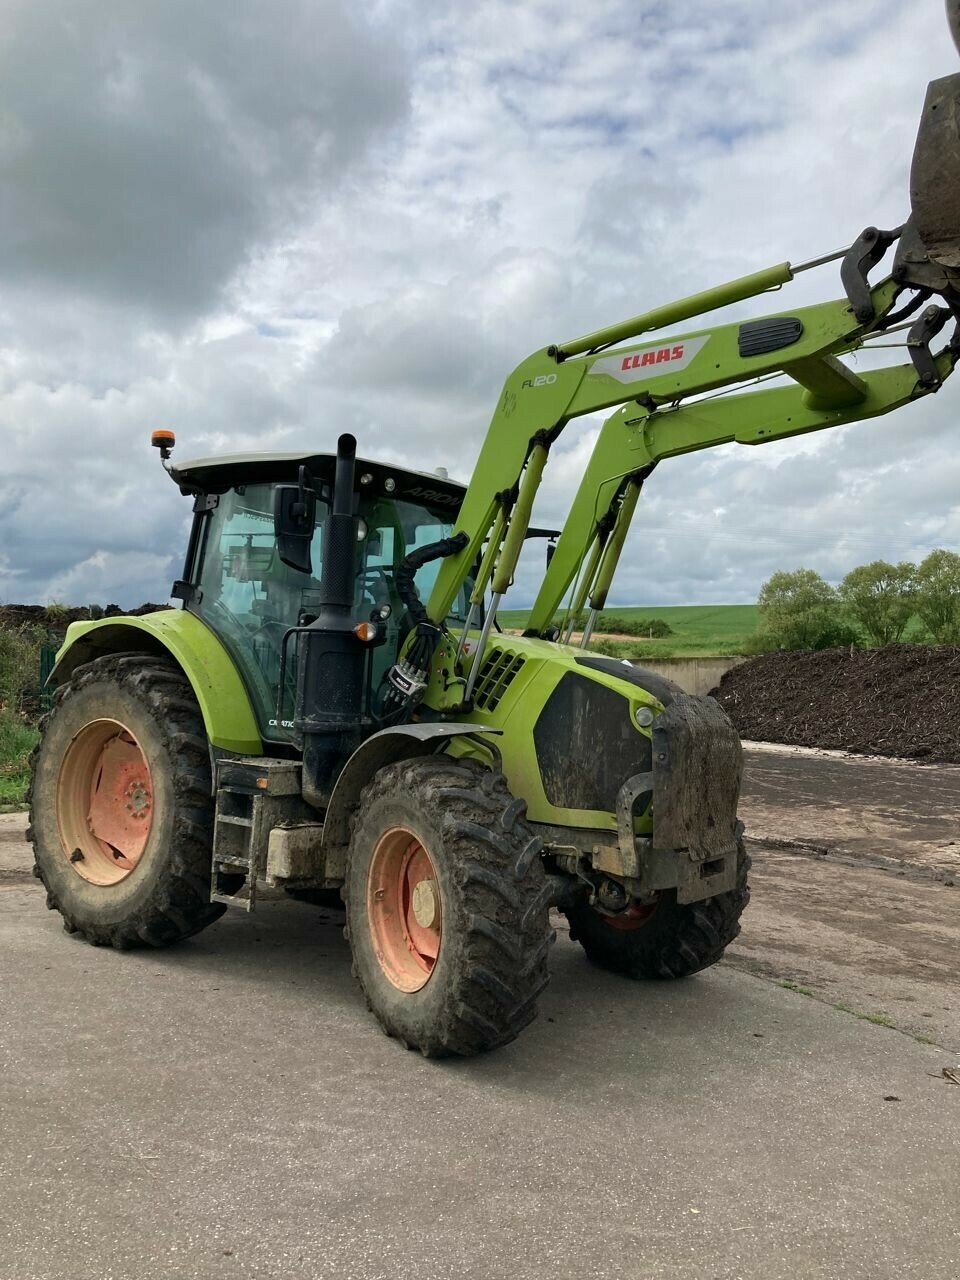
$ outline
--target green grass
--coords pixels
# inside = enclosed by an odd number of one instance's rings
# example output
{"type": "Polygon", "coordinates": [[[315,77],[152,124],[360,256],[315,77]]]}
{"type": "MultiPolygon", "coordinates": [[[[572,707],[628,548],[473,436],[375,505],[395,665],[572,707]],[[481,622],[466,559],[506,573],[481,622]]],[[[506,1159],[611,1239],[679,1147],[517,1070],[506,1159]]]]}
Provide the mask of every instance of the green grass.
{"type": "MultiPolygon", "coordinates": [[[[759,627],[759,614],[756,604],[734,605],[648,606],[608,606],[604,611],[607,615],[629,619],[647,619],[660,618],[670,626],[674,635],[658,640],[639,640],[618,643],[617,656],[637,656],[655,658],[737,655],[743,652],[747,640],[759,627]]],[[[528,610],[503,610],[498,613],[498,620],[505,629],[523,629],[528,615],[528,610]]]]}
{"type": "Polygon", "coordinates": [[[849,1014],[861,1020],[883,1027],[895,1029],[895,1023],[886,1013],[880,1013],[862,1012],[841,1001],[834,1004],[833,1009],[849,1014]]]}
{"type": "Polygon", "coordinates": [[[880,1013],[863,1013],[855,1015],[862,1020],[869,1022],[873,1024],[889,1028],[893,1028],[895,1025],[892,1019],[888,1015],[880,1013]]]}
{"type": "MultiPolygon", "coordinates": [[[[844,1001],[837,1001],[832,1006],[835,1010],[852,1016],[856,1019],[889,1029],[897,1029],[895,1021],[887,1014],[882,1012],[872,1012],[859,1010],[844,1001]]],[[[778,980],[777,985],[792,992],[817,999],[816,993],[811,989],[788,979],[778,980]]],[[[932,1045],[937,1043],[934,1038],[921,1034],[916,1034],[912,1036],[918,1043],[932,1045]]]]}
{"type": "Polygon", "coordinates": [[[8,713],[0,711],[0,809],[22,806],[25,799],[29,774],[28,763],[29,755],[37,739],[37,731],[31,726],[24,724],[8,713]]]}
{"type": "Polygon", "coordinates": [[[780,980],[778,985],[788,990],[809,997],[814,997],[814,992],[810,989],[798,984],[791,980],[780,980]]]}

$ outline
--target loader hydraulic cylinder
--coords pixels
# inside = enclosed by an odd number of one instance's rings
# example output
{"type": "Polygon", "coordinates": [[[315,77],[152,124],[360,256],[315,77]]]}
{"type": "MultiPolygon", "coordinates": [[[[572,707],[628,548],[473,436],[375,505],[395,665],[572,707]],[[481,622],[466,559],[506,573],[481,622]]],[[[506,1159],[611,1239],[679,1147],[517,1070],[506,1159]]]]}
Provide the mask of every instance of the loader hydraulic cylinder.
{"type": "Polygon", "coordinates": [[[542,477],[548,454],[546,445],[536,444],[530,454],[520,487],[519,495],[510,519],[500,556],[493,574],[492,589],[494,593],[500,595],[506,592],[514,575],[531,517],[534,499],[542,477]]]}
{"type": "Polygon", "coordinates": [[[629,340],[646,332],[679,323],[718,308],[724,307],[779,287],[793,279],[794,272],[789,262],[784,262],[657,308],[612,326],[564,343],[550,349],[550,354],[561,360],[629,340]]]}

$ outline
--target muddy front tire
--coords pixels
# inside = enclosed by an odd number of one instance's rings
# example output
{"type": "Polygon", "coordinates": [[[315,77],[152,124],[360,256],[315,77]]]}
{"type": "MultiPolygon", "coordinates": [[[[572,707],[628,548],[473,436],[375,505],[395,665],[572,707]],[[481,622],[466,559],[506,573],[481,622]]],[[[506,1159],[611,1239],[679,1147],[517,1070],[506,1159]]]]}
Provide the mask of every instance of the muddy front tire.
{"type": "Polygon", "coordinates": [[[679,978],[689,976],[718,962],[727,947],[740,933],[740,918],[749,901],[748,875],[750,860],[741,841],[738,847],[738,879],[733,891],[691,904],[677,904],[675,890],[663,891],[651,908],[637,907],[622,915],[606,916],[595,910],[584,896],[567,910],[571,939],[580,943],[590,961],[600,967],[633,978],[679,978]]]}
{"type": "Polygon", "coordinates": [[[58,689],[52,711],[41,724],[41,738],[33,757],[28,838],[33,844],[36,874],[47,888],[47,906],[60,912],[66,928],[93,944],[125,948],[138,945],[163,946],[195,934],[223,914],[224,905],[209,902],[211,849],[214,808],[208,747],[201,714],[187,679],[171,660],[141,654],[100,658],[77,669],[70,681],[58,689]]]}
{"type": "Polygon", "coordinates": [[[430,756],[382,768],[363,793],[351,841],[346,889],[347,929],[357,975],[371,1009],[387,1033],[430,1057],[476,1054],[510,1042],[536,1015],[538,997],[548,982],[547,957],[553,934],[548,919],[550,895],[541,860],[542,843],[525,822],[525,803],[511,796],[503,778],[468,760],[430,756]]]}

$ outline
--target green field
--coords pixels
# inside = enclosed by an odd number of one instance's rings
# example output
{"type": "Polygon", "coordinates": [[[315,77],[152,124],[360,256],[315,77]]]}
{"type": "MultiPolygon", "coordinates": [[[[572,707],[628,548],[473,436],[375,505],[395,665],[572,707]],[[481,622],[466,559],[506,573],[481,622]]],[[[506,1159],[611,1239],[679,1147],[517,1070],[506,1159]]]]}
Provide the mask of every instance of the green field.
{"type": "MultiPolygon", "coordinates": [[[[758,630],[759,614],[756,604],[738,604],[734,605],[607,607],[604,613],[626,619],[661,619],[670,626],[674,635],[658,640],[635,639],[617,644],[616,649],[619,656],[658,657],[687,657],[733,655],[743,653],[746,640],[758,630]]],[[[500,610],[497,617],[504,629],[521,630],[526,623],[527,610],[500,610]]]]}

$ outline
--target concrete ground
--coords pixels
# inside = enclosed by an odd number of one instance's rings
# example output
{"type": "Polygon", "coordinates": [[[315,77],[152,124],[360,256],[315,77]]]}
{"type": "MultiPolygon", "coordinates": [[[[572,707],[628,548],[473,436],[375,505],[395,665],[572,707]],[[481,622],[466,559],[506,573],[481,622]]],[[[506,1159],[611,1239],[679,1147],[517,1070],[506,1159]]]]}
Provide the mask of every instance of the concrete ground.
{"type": "Polygon", "coordinates": [[[727,962],[759,976],[793,983],[807,994],[960,1053],[960,768],[749,744],[740,811],[752,836],[752,897],[740,938],[727,952],[727,962]]]}
{"type": "Polygon", "coordinates": [[[928,878],[960,881],[960,765],[935,764],[751,742],[745,746],[745,774],[740,807],[750,834],[756,839],[770,843],[778,840],[859,865],[928,872],[928,878]]]}
{"type": "MultiPolygon", "coordinates": [[[[814,797],[851,782],[831,757],[793,769],[777,754],[750,751],[744,810],[756,830],[762,810],[776,819],[775,844],[754,844],[754,895],[740,939],[722,966],[681,984],[632,984],[592,969],[561,929],[540,1018],[517,1042],[484,1059],[433,1064],[385,1039],[362,1006],[336,916],[294,902],[267,900],[251,918],[234,911],[197,938],[167,953],[96,950],[63,934],[30,873],[19,816],[0,820],[0,1280],[218,1280],[222,1277],[468,1278],[667,1277],[688,1280],[901,1280],[955,1280],[960,1271],[960,1088],[942,1072],[958,1063],[951,975],[957,956],[956,894],[941,865],[853,846],[827,818],[791,847],[789,799],[777,810],[764,790],[773,770],[785,771],[784,795],[799,800],[801,774],[814,797]]],[[[933,767],[907,766],[919,788],[938,785],[933,767]]],[[[863,830],[874,820],[871,796],[863,795],[863,830]]],[[[919,806],[926,822],[933,805],[925,791],[919,806]]],[[[939,844],[938,834],[902,845],[939,844]]]]}

